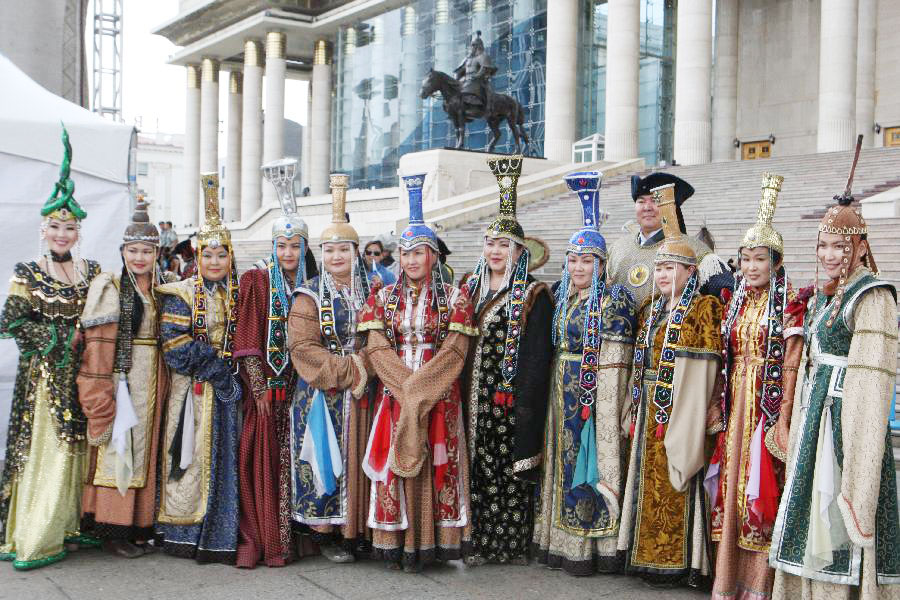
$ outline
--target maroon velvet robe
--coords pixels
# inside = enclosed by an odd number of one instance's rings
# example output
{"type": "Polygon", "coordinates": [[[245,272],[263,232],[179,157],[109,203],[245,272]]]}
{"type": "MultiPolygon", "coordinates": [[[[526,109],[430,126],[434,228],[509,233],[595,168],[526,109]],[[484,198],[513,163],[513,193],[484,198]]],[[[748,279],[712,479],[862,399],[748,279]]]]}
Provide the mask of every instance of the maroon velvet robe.
{"type": "Polygon", "coordinates": [[[262,560],[269,567],[284,566],[292,557],[290,515],[290,487],[289,404],[295,381],[292,367],[288,364],[280,374],[289,382],[283,394],[272,394],[271,413],[262,416],[257,407],[253,384],[252,364],[261,365],[262,378],[276,377],[276,373],[267,363],[266,353],[270,295],[269,275],[267,270],[256,268],[245,272],[240,279],[237,328],[235,338],[235,358],[239,359],[240,373],[244,383],[243,422],[239,450],[240,519],[237,567],[252,568],[262,560]]]}

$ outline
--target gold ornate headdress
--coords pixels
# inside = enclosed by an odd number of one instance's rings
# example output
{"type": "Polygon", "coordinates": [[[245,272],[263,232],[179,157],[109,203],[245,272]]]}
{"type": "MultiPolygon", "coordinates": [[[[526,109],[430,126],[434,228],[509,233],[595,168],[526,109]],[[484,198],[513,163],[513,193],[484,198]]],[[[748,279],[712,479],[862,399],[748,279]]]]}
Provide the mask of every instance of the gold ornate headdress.
{"type": "Polygon", "coordinates": [[[487,236],[497,238],[506,238],[522,245],[526,242],[523,228],[516,218],[517,200],[517,183],[521,173],[523,158],[520,154],[515,156],[489,159],[488,164],[497,181],[500,190],[499,201],[499,215],[489,226],[487,230],[487,236]]]}
{"type": "Polygon", "coordinates": [[[357,232],[349,223],[346,216],[346,197],[349,180],[349,176],[345,174],[330,174],[330,184],[332,195],[332,223],[324,229],[320,237],[320,245],[329,242],[350,242],[359,246],[359,237],[357,232]]]}
{"type": "Polygon", "coordinates": [[[680,229],[677,214],[675,198],[675,183],[670,183],[651,189],[654,199],[658,205],[661,218],[661,223],[665,239],[657,251],[655,263],[675,262],[687,265],[697,265],[696,253],[680,229]]]}
{"type": "Polygon", "coordinates": [[[783,256],[783,237],[773,228],[772,223],[779,193],[783,182],[784,177],[770,173],[764,173],[762,179],[762,196],[759,204],[756,224],[748,229],[739,247],[750,249],[760,247],[766,247],[783,256]]]}
{"type": "Polygon", "coordinates": [[[499,199],[499,213],[496,219],[488,226],[485,235],[492,238],[505,238],[526,247],[530,254],[529,270],[537,269],[544,265],[549,259],[549,246],[542,240],[538,238],[525,236],[524,230],[517,218],[517,186],[523,165],[523,155],[514,155],[506,157],[498,157],[487,160],[488,165],[496,179],[500,190],[499,199]]]}
{"type": "Polygon", "coordinates": [[[216,173],[201,174],[201,184],[203,189],[205,202],[205,220],[198,232],[198,247],[199,251],[206,247],[215,248],[221,246],[231,247],[231,239],[229,230],[222,224],[219,213],[219,179],[216,173]]]}

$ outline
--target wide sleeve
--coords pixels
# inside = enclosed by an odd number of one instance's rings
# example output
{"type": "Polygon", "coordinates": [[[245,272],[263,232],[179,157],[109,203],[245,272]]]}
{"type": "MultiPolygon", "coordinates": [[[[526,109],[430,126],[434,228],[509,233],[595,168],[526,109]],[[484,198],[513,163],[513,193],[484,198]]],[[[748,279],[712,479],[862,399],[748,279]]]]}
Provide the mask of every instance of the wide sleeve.
{"type": "Polygon", "coordinates": [[[19,273],[19,265],[16,269],[16,275],[12,278],[7,299],[0,320],[0,338],[13,338],[22,356],[27,359],[36,354],[43,356],[49,355],[59,341],[56,329],[50,322],[45,322],[34,319],[26,280],[19,273]]]}
{"type": "Polygon", "coordinates": [[[543,448],[543,434],[549,398],[548,392],[553,354],[552,336],[553,305],[547,286],[540,283],[534,294],[534,300],[528,313],[524,332],[520,340],[519,355],[515,385],[515,408],[516,420],[513,463],[513,474],[520,478],[537,482],[543,448]]]}
{"type": "Polygon", "coordinates": [[[434,356],[406,379],[402,385],[401,408],[395,431],[395,440],[392,450],[391,470],[401,477],[414,477],[419,473],[425,456],[424,440],[427,432],[429,411],[449,393],[459,377],[464,365],[469,345],[469,337],[477,334],[478,330],[473,324],[473,307],[464,295],[459,294],[450,315],[450,332],[434,356]]]}
{"type": "Polygon", "coordinates": [[[707,433],[707,416],[709,405],[713,402],[715,385],[720,363],[715,360],[676,356],[674,382],[675,392],[669,421],[665,436],[664,445],[668,462],[668,468],[671,485],[678,491],[686,490],[690,480],[705,464],[705,437],[707,433]]]}
{"type": "Polygon", "coordinates": [[[288,339],[292,363],[302,379],[314,388],[325,390],[332,389],[344,390],[352,389],[354,397],[361,397],[367,378],[363,360],[356,355],[342,356],[331,353],[323,344],[321,338],[318,308],[314,300],[308,295],[301,293],[296,296],[289,314],[288,327],[288,339]]]}
{"type": "MultiPolygon", "coordinates": [[[[721,419],[709,414],[718,408],[717,388],[720,382],[721,356],[721,344],[720,327],[722,315],[722,304],[717,298],[710,296],[701,296],[695,311],[686,318],[684,328],[690,327],[690,342],[676,349],[673,383],[674,394],[664,441],[668,464],[670,482],[677,491],[685,491],[691,479],[706,463],[706,436],[711,433],[710,424],[721,419]]],[[[689,333],[682,331],[683,336],[689,333]]]]}
{"type": "Polygon", "coordinates": [[[103,273],[94,280],[89,289],[82,315],[85,343],[79,372],[77,376],[78,398],[88,422],[87,439],[91,445],[101,445],[109,439],[116,412],[116,384],[113,375],[119,316],[119,291],[111,274],[103,273]]]}
{"type": "Polygon", "coordinates": [[[255,356],[261,360],[265,360],[264,349],[266,345],[266,340],[269,296],[267,271],[260,269],[250,269],[242,275],[239,285],[238,310],[240,317],[237,321],[234,339],[234,357],[239,359],[249,356],[255,356]]]}
{"type": "Polygon", "coordinates": [[[621,440],[628,437],[630,426],[630,380],[633,344],[622,341],[603,340],[598,357],[599,368],[595,406],[595,425],[599,480],[598,485],[599,492],[607,499],[607,506],[617,515],[621,499],[619,495],[624,479],[621,469],[620,455],[622,446],[621,440]]]}
{"type": "Polygon", "coordinates": [[[886,288],[876,288],[863,294],[853,312],[853,332],[844,382],[841,416],[841,432],[843,447],[843,461],[841,477],[841,492],[838,503],[846,529],[852,542],[860,547],[873,547],[875,542],[875,519],[881,483],[881,470],[897,363],[897,309],[895,300],[886,288]]]}
{"type": "Polygon", "coordinates": [[[268,304],[269,300],[268,279],[267,271],[260,269],[250,269],[242,275],[239,285],[238,310],[238,317],[234,339],[234,356],[237,360],[243,377],[254,398],[258,398],[265,394],[267,386],[264,364],[265,357],[263,351],[267,344],[268,304]]]}
{"type": "Polygon", "coordinates": [[[217,397],[225,401],[231,401],[239,395],[241,389],[236,383],[228,366],[218,355],[215,349],[208,344],[194,341],[192,337],[191,307],[181,298],[175,295],[163,295],[160,322],[160,335],[166,364],[178,373],[192,377],[195,381],[210,382],[214,387],[217,397]]]}

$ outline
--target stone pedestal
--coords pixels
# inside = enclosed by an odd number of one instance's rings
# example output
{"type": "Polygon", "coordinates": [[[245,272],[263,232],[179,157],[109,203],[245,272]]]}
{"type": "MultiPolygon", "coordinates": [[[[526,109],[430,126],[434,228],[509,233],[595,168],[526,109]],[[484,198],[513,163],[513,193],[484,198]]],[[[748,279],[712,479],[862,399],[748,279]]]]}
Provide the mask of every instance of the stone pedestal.
{"type": "MultiPolygon", "coordinates": [[[[486,188],[497,187],[496,180],[487,164],[487,158],[497,155],[486,153],[448,149],[434,149],[419,152],[407,153],[401,157],[398,170],[400,175],[427,174],[423,192],[423,207],[426,212],[441,205],[445,201],[452,197],[486,188]]],[[[525,157],[521,175],[525,177],[562,164],[560,162],[537,158],[525,157]]],[[[401,208],[406,206],[407,198],[401,196],[400,201],[401,208]]]]}

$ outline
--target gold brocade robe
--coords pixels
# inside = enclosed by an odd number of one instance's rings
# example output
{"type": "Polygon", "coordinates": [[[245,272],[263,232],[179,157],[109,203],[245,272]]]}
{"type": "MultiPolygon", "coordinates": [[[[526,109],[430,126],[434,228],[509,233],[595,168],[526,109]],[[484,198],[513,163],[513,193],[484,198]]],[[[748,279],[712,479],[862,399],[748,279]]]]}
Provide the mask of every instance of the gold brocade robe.
{"type": "MultiPolygon", "coordinates": [[[[699,576],[710,574],[710,557],[707,552],[708,516],[702,481],[703,469],[710,453],[710,434],[721,428],[716,391],[720,383],[721,344],[720,327],[723,304],[714,296],[696,295],[685,315],[678,345],[673,348],[675,352],[672,404],[669,408],[669,420],[662,438],[656,438],[654,393],[668,315],[664,311],[650,327],[650,344],[645,350],[645,364],[639,402],[634,406],[635,430],[630,449],[618,545],[619,550],[628,552],[627,570],[677,580],[687,579],[689,585],[699,585],[699,576]]],[[[646,323],[651,303],[645,301],[640,320],[642,326],[637,340],[647,339],[646,323]]]]}

